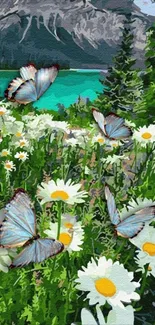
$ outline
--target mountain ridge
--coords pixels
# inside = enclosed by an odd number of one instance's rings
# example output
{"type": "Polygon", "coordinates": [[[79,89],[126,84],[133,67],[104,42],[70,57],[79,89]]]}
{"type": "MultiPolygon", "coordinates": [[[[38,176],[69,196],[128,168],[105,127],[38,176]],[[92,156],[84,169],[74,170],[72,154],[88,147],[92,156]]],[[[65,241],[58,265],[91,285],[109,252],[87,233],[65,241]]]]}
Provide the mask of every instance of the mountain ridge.
{"type": "Polygon", "coordinates": [[[6,1],[2,0],[0,4],[0,37],[1,41],[0,56],[0,68],[17,68],[29,62],[35,62],[39,65],[48,65],[58,61],[62,67],[81,68],[99,68],[106,69],[112,62],[112,58],[115,54],[121,39],[124,17],[128,12],[132,12],[135,20],[134,25],[135,40],[134,45],[134,55],[138,60],[138,66],[143,66],[146,37],[146,30],[152,22],[152,18],[142,14],[133,3],[133,1],[127,0],[121,0],[117,2],[113,0],[99,0],[95,1],[79,0],[64,0],[60,1],[56,0],[51,1],[47,0],[8,0],[6,1]]]}

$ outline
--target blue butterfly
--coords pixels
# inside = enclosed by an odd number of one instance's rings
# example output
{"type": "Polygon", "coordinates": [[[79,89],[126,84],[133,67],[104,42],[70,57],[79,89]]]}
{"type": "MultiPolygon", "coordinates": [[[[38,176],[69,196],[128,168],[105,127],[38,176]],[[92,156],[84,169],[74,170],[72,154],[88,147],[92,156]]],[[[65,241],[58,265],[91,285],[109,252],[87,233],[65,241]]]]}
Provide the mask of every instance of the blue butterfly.
{"type": "Polygon", "coordinates": [[[124,119],[120,117],[113,113],[111,113],[106,117],[100,112],[94,108],[92,110],[95,121],[97,122],[100,129],[108,139],[113,140],[118,140],[125,139],[131,136],[132,134],[132,132],[130,128],[124,124],[124,119]]]}
{"type": "Polygon", "coordinates": [[[1,225],[0,232],[0,246],[6,248],[25,247],[20,254],[17,255],[10,267],[22,267],[32,262],[39,263],[50,257],[54,256],[60,253],[64,249],[64,245],[60,242],[54,239],[48,238],[41,238],[36,232],[36,218],[34,213],[31,207],[31,203],[29,197],[23,189],[18,189],[15,193],[14,197],[11,200],[5,207],[5,218],[1,225]]]}
{"type": "Polygon", "coordinates": [[[49,87],[54,81],[58,73],[59,68],[58,65],[53,65],[52,67],[48,68],[41,68],[41,69],[37,71],[37,69],[31,64],[29,65],[21,68],[20,71],[21,78],[16,78],[11,81],[6,91],[5,92],[5,96],[8,100],[13,101],[15,101],[21,104],[27,104],[31,102],[33,102],[40,98],[43,94],[49,87]]]}
{"type": "Polygon", "coordinates": [[[145,223],[150,221],[154,218],[155,214],[155,206],[149,206],[135,212],[130,216],[127,217],[123,220],[121,220],[118,212],[116,206],[115,202],[114,197],[110,191],[109,187],[106,184],[105,189],[105,198],[106,196],[108,210],[112,224],[114,225],[117,233],[117,235],[127,238],[132,238],[138,234],[144,227],[145,223]]]}

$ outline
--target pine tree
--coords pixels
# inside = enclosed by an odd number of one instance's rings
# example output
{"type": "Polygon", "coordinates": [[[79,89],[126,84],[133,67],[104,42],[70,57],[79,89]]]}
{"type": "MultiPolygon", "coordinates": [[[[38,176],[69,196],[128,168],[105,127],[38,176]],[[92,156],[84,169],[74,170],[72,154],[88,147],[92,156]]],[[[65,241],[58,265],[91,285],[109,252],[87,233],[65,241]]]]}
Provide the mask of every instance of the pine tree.
{"type": "Polygon", "coordinates": [[[153,120],[155,116],[155,24],[147,30],[147,37],[146,56],[145,54],[146,60],[145,59],[146,70],[144,76],[143,75],[144,90],[142,98],[142,102],[139,108],[139,115],[145,119],[146,119],[147,124],[152,123],[153,120]]]}
{"type": "MultiPolygon", "coordinates": [[[[140,99],[141,95],[142,87],[142,81],[138,73],[134,68],[136,60],[133,56],[134,31],[132,14],[127,14],[124,23],[124,27],[122,33],[122,40],[117,53],[113,60],[114,65],[108,69],[108,74],[106,78],[102,81],[101,81],[104,86],[104,93],[100,95],[97,101],[97,104],[103,112],[107,112],[111,111],[119,113],[123,110],[130,111],[130,109],[132,113],[134,106],[135,102],[140,99]]],[[[125,111],[122,115],[127,115],[125,111]]]]}

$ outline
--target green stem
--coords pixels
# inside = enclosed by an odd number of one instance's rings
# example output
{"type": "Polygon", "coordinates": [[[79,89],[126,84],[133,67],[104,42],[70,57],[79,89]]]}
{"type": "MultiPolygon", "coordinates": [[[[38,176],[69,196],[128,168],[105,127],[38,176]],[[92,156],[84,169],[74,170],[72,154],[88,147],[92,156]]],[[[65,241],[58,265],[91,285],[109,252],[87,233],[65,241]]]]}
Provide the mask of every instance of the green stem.
{"type": "Polygon", "coordinates": [[[148,266],[147,266],[145,270],[145,272],[143,277],[142,284],[140,289],[140,293],[139,293],[141,297],[142,297],[142,296],[144,292],[147,278],[148,266]]]}
{"type": "Polygon", "coordinates": [[[66,295],[66,301],[64,309],[65,311],[64,320],[64,324],[66,324],[68,309],[69,311],[69,304],[70,286],[71,283],[70,278],[70,274],[69,269],[70,265],[69,254],[67,250],[66,252],[66,265],[67,277],[68,283],[66,295]]]}
{"type": "Polygon", "coordinates": [[[57,239],[59,239],[60,234],[61,222],[62,208],[62,203],[63,202],[59,201],[57,203],[57,211],[58,215],[57,213],[58,220],[58,224],[57,235],[57,239]]]}
{"type": "Polygon", "coordinates": [[[126,241],[125,237],[123,240],[122,238],[122,242],[118,248],[115,253],[115,258],[117,256],[124,246],[126,242],[126,241]]]}

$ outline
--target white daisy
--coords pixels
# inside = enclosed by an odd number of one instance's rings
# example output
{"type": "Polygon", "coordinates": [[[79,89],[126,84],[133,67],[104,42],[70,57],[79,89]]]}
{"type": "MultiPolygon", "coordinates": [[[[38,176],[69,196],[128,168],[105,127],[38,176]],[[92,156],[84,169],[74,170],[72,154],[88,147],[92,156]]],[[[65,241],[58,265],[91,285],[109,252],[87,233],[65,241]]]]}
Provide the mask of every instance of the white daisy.
{"type": "Polygon", "coordinates": [[[111,259],[106,260],[105,256],[98,259],[98,266],[93,258],[92,258],[91,262],[88,263],[87,267],[82,267],[84,271],[78,270],[78,279],[74,280],[77,284],[78,282],[77,289],[84,291],[89,291],[89,294],[86,295],[89,300],[89,304],[92,305],[96,304],[103,305],[107,302],[112,306],[116,307],[117,306],[124,308],[122,301],[129,304],[133,300],[139,300],[140,296],[134,290],[141,285],[137,282],[131,282],[133,279],[133,272],[129,272],[125,269],[123,265],[118,262],[113,263],[111,259]]]}
{"type": "Polygon", "coordinates": [[[20,148],[26,147],[30,146],[29,145],[28,139],[27,141],[23,136],[23,138],[19,140],[19,141],[15,143],[16,147],[22,147],[20,148]]]}
{"type": "Polygon", "coordinates": [[[12,134],[12,129],[16,120],[13,116],[10,116],[8,111],[7,109],[7,114],[2,116],[3,118],[4,119],[0,119],[0,127],[2,135],[5,136],[12,134]]]}
{"type": "MultiPolygon", "coordinates": [[[[132,306],[128,306],[123,308],[118,307],[111,310],[108,315],[107,318],[107,323],[99,306],[97,304],[96,308],[97,314],[97,322],[91,312],[85,308],[82,309],[81,313],[81,317],[82,325],[121,325],[123,319],[123,323],[127,325],[134,325],[134,310],[132,306]]],[[[72,323],[71,325],[76,325],[72,323]]]]}
{"type": "Polygon", "coordinates": [[[7,114],[7,109],[3,106],[1,106],[0,109],[0,116],[5,116],[3,115],[7,114]]]}
{"type": "Polygon", "coordinates": [[[65,132],[65,133],[69,134],[70,130],[69,132],[69,124],[67,122],[63,121],[52,121],[46,125],[48,126],[46,127],[53,129],[57,131],[65,132]]]}
{"type": "Polygon", "coordinates": [[[24,123],[21,121],[17,121],[13,124],[12,128],[11,133],[12,131],[12,135],[13,133],[15,137],[18,138],[24,137],[24,131],[23,133],[24,127],[24,123]]]}
{"type": "Polygon", "coordinates": [[[151,262],[148,257],[144,256],[144,255],[143,251],[137,251],[138,253],[135,259],[135,261],[138,266],[137,272],[142,271],[140,272],[145,273],[146,266],[147,268],[147,276],[153,275],[155,278],[155,264],[153,260],[153,258],[151,262]],[[147,263],[147,267],[146,265],[147,263]]]}
{"type": "Polygon", "coordinates": [[[76,137],[83,136],[87,136],[89,132],[89,130],[85,129],[70,129],[70,135],[72,135],[76,137]]]}
{"type": "Polygon", "coordinates": [[[17,152],[15,156],[15,158],[20,159],[18,160],[26,161],[24,160],[28,159],[28,157],[29,157],[27,152],[17,152]]]}
{"type": "Polygon", "coordinates": [[[6,160],[8,161],[4,162],[4,167],[7,171],[8,172],[12,172],[10,171],[16,170],[16,168],[14,164],[13,165],[13,161],[6,160]]]}
{"type": "Polygon", "coordinates": [[[86,129],[71,129],[70,132],[69,136],[71,137],[69,138],[75,139],[77,140],[77,144],[82,147],[85,147],[87,143],[88,144],[89,144],[91,140],[90,135],[90,131],[86,129]]]}
{"type": "Polygon", "coordinates": [[[102,158],[101,161],[107,164],[112,164],[117,163],[115,164],[120,163],[121,160],[129,160],[129,157],[128,157],[124,155],[121,156],[113,154],[111,157],[110,155],[106,158],[102,158]]]}
{"type": "Polygon", "coordinates": [[[155,201],[150,200],[146,198],[142,199],[141,198],[137,198],[136,201],[133,199],[130,201],[129,201],[127,206],[124,205],[123,209],[120,212],[120,216],[121,220],[122,220],[127,217],[133,214],[139,210],[143,209],[143,208],[155,205],[155,201]]]}
{"type": "Polygon", "coordinates": [[[138,142],[140,142],[141,146],[145,147],[148,143],[151,143],[155,141],[155,125],[152,124],[147,127],[145,125],[144,127],[140,127],[139,129],[134,131],[132,138],[136,140],[138,142]]]}
{"type": "MultiPolygon", "coordinates": [[[[79,251],[82,249],[81,245],[83,244],[84,234],[84,230],[82,229],[81,222],[77,222],[75,217],[69,215],[65,215],[63,216],[62,216],[60,232],[59,239],[59,241],[63,243],[65,247],[66,250],[70,252],[75,251],[79,251]]],[[[43,231],[50,237],[55,238],[57,237],[58,226],[58,223],[50,223],[50,228],[51,229],[43,231]]]]}
{"type": "Polygon", "coordinates": [[[79,203],[83,203],[84,202],[83,198],[87,197],[87,193],[86,191],[82,191],[78,192],[81,187],[81,184],[76,184],[72,183],[70,178],[65,184],[64,180],[57,179],[57,181],[56,182],[52,180],[47,183],[42,182],[40,187],[39,185],[38,190],[38,196],[42,198],[41,203],[42,204],[52,201],[62,201],[69,204],[79,203]]]}
{"type": "Polygon", "coordinates": [[[67,144],[69,146],[74,147],[79,144],[78,139],[72,138],[68,138],[70,139],[65,139],[64,142],[64,144],[67,144]]]}
{"type": "Polygon", "coordinates": [[[6,157],[6,156],[10,155],[10,150],[8,149],[3,149],[0,153],[1,158],[2,157],[6,157]]]}
{"type": "Polygon", "coordinates": [[[131,239],[129,241],[141,250],[138,257],[139,259],[143,260],[143,265],[147,264],[154,265],[155,265],[155,228],[147,224],[141,232],[135,237],[131,239]]]}
{"type": "Polygon", "coordinates": [[[16,256],[16,251],[12,249],[12,250],[7,249],[3,248],[0,247],[0,270],[6,273],[8,272],[8,268],[10,265],[12,261],[11,260],[10,256],[16,256]]]}
{"type": "Polygon", "coordinates": [[[101,145],[105,145],[107,142],[106,138],[100,133],[98,135],[94,136],[93,135],[92,141],[93,145],[95,143],[99,143],[101,145]]]}
{"type": "Polygon", "coordinates": [[[107,150],[109,147],[110,150],[118,147],[123,145],[123,143],[122,143],[118,140],[107,140],[107,150]]]}

